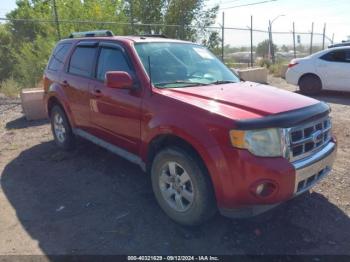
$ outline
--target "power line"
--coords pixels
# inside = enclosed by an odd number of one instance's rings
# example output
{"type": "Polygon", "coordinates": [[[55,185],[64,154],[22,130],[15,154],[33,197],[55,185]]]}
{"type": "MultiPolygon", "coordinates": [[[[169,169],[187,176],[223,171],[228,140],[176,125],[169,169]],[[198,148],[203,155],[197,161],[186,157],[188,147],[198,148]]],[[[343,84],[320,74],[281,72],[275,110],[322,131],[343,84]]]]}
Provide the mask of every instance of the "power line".
{"type": "Polygon", "coordinates": [[[227,7],[219,8],[219,10],[223,10],[236,8],[248,6],[257,5],[271,2],[278,1],[276,0],[265,0],[267,1],[262,1],[253,3],[238,5],[230,7],[227,7]]]}

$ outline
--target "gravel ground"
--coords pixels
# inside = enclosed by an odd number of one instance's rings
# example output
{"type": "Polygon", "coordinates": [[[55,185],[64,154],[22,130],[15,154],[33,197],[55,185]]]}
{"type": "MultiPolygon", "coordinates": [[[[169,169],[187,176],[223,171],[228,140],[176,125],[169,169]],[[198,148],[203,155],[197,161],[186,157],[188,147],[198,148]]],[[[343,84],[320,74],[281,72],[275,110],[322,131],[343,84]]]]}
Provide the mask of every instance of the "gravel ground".
{"type": "MultiPolygon", "coordinates": [[[[317,97],[331,105],[335,133],[339,141],[338,156],[332,173],[315,187],[313,191],[292,200],[261,216],[243,220],[231,220],[218,215],[214,219],[199,227],[190,228],[180,226],[172,222],[158,207],[151,191],[150,180],[138,167],[86,141],[81,141],[75,151],[68,153],[59,151],[54,145],[48,123],[44,121],[27,122],[23,117],[19,101],[0,96],[0,172],[1,176],[0,201],[0,255],[25,254],[198,254],[308,254],[316,255],[329,254],[350,254],[350,180],[349,176],[350,130],[350,94],[326,92],[317,97]]],[[[271,84],[295,92],[295,87],[287,85],[283,79],[270,78],[271,84]]]]}

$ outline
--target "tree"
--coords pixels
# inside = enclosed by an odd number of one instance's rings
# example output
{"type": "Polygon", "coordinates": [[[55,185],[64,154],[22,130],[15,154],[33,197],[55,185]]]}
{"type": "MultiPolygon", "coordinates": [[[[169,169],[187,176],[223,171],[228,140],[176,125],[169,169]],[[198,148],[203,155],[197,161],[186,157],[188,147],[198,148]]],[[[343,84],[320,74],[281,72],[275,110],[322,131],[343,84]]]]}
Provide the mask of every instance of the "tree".
{"type": "MultiPolygon", "coordinates": [[[[57,41],[56,24],[48,21],[53,21],[53,6],[51,0],[18,0],[16,9],[7,14],[7,18],[12,19],[6,25],[1,27],[0,34],[1,43],[11,42],[7,45],[0,45],[0,54],[5,53],[8,55],[1,55],[0,61],[6,61],[6,63],[1,63],[5,68],[0,67],[0,78],[3,80],[13,75],[23,86],[29,87],[33,86],[40,80],[43,71],[53,47],[57,41]],[[28,19],[26,21],[21,19],[28,19]]],[[[106,24],[105,21],[118,23],[122,24],[126,22],[127,17],[122,13],[115,12],[120,9],[122,2],[115,0],[62,0],[56,1],[59,19],[65,21],[59,23],[62,37],[68,37],[72,31],[84,31],[102,29],[108,29],[117,34],[125,34],[126,28],[122,26],[110,23],[106,24]],[[77,20],[83,21],[92,20],[92,23],[83,23],[73,22],[77,20]]]]}
{"type": "Polygon", "coordinates": [[[179,38],[193,41],[198,40],[202,40],[206,38],[210,35],[206,28],[214,23],[218,10],[218,6],[209,9],[205,8],[205,4],[206,0],[125,0],[123,12],[131,19],[132,16],[136,33],[162,33],[172,38],[179,38]],[[159,26],[152,26],[148,25],[144,26],[141,24],[159,24],[159,26]]]}
{"type": "MultiPolygon", "coordinates": [[[[267,39],[263,41],[258,44],[256,50],[256,55],[259,56],[264,57],[262,58],[267,58],[269,53],[269,40],[267,39]]],[[[274,50],[277,50],[277,46],[275,44],[274,46],[274,50]]]]}
{"type": "MultiPolygon", "coordinates": [[[[132,33],[131,27],[126,24],[131,21],[137,29],[135,33],[164,33],[170,37],[202,42],[206,39],[208,44],[212,47],[218,47],[218,34],[212,34],[205,28],[215,22],[218,6],[209,9],[205,8],[205,0],[73,0],[56,0],[60,31],[62,37],[68,37],[71,32],[103,29],[112,30],[115,34],[122,35],[132,33]],[[148,24],[144,27],[140,24],[148,24]],[[156,26],[150,24],[160,24],[156,26]]],[[[57,41],[58,36],[54,19],[53,0],[16,0],[17,7],[6,16],[11,20],[0,27],[0,81],[12,76],[25,87],[32,87],[41,79],[42,73],[53,47],[57,41]]]]}
{"type": "Polygon", "coordinates": [[[14,67],[14,59],[11,51],[12,49],[12,36],[5,24],[0,24],[0,76],[0,82],[10,77],[14,67]]]}

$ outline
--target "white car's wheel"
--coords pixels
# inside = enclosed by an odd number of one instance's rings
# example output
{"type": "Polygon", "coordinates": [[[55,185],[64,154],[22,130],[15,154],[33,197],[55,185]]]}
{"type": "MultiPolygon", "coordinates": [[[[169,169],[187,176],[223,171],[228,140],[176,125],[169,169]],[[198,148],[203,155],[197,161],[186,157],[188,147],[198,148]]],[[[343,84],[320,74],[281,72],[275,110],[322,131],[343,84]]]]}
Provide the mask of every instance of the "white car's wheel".
{"type": "Polygon", "coordinates": [[[319,93],[322,89],[322,83],[319,77],[313,74],[309,74],[304,76],[299,80],[299,87],[302,94],[311,95],[313,95],[319,93]]]}

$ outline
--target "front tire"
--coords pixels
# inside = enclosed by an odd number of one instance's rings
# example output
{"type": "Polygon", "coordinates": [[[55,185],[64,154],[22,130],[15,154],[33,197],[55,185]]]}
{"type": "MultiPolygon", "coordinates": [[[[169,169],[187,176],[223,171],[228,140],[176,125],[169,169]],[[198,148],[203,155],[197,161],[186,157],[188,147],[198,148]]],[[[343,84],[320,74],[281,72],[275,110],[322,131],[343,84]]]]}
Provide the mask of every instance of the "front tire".
{"type": "Polygon", "coordinates": [[[64,111],[60,106],[56,105],[52,108],[50,115],[51,123],[51,127],[55,142],[58,147],[64,150],[70,150],[74,148],[75,137],[73,133],[70,125],[66,115],[64,111]]]}
{"type": "Polygon", "coordinates": [[[200,161],[193,156],[178,148],[166,148],[158,153],[154,159],[151,170],[152,187],[156,198],[163,211],[171,218],[178,223],[185,225],[198,225],[209,219],[215,214],[216,208],[216,203],[212,185],[205,169],[201,166],[200,161]]]}
{"type": "Polygon", "coordinates": [[[309,95],[314,95],[318,93],[322,90],[322,83],[319,77],[315,75],[310,74],[302,77],[299,81],[299,87],[302,94],[309,95]]]}

